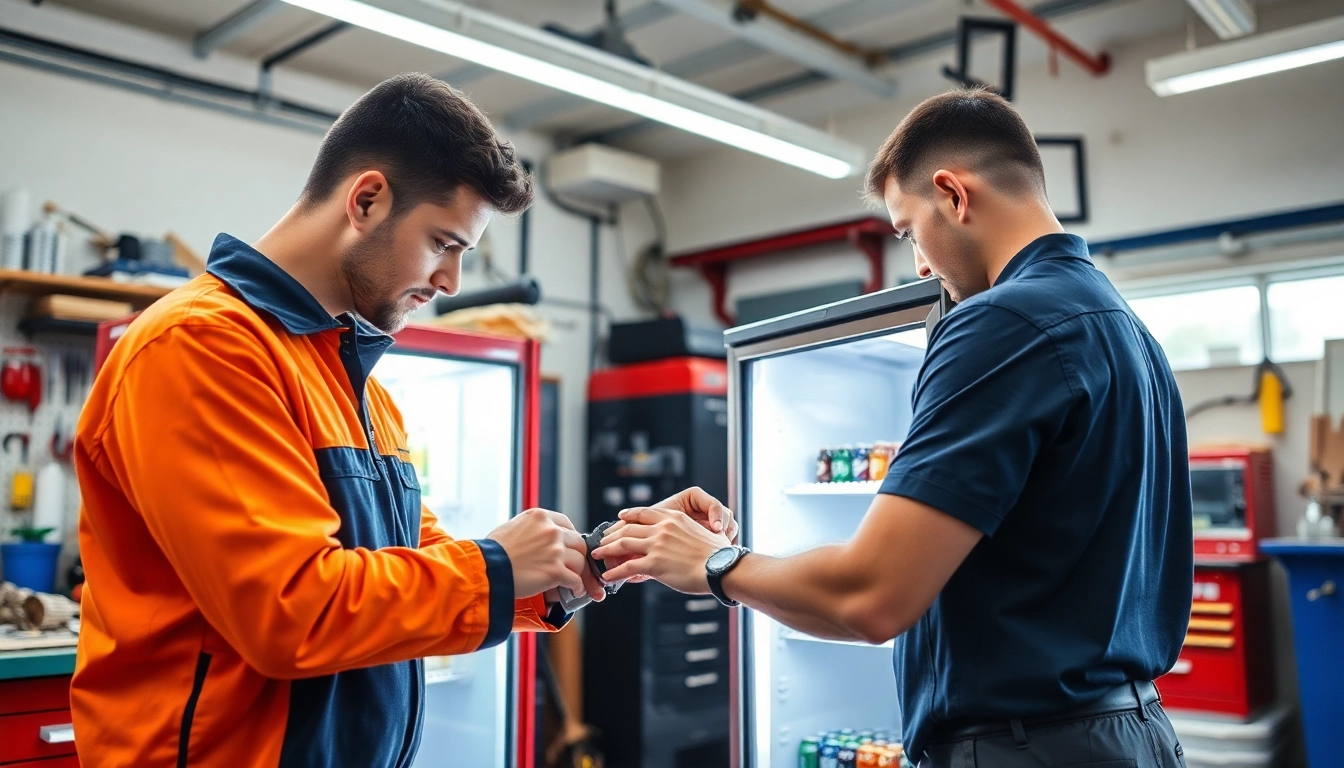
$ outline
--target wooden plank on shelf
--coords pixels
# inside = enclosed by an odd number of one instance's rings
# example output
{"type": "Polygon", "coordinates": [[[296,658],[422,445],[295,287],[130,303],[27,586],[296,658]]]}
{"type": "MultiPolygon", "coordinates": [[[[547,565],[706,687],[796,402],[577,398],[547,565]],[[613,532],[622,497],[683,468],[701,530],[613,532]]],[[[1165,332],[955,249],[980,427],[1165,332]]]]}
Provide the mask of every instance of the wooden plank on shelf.
{"type": "Polygon", "coordinates": [[[155,286],[120,283],[107,278],[36,273],[24,270],[12,270],[0,269],[0,293],[9,292],[43,295],[57,293],[129,302],[140,309],[169,293],[171,289],[155,286]]]}

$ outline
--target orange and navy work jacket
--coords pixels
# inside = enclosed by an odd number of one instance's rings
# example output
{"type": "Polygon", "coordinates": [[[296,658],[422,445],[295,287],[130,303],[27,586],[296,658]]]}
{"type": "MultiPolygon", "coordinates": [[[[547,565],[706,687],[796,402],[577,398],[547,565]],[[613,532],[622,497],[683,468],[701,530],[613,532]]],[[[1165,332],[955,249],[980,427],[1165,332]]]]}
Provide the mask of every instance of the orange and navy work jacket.
{"type": "Polygon", "coordinates": [[[296,280],[248,245],[222,234],[212,249],[206,273],[152,305],[125,331],[98,376],[78,426],[75,461],[83,499],[79,541],[87,578],[71,708],[82,766],[342,766],[409,767],[420,741],[424,704],[423,656],[467,653],[502,643],[513,629],[551,630],[569,618],[537,596],[515,600],[509,557],[493,540],[452,540],[422,503],[399,411],[369,372],[393,340],[351,314],[334,319],[296,280]]]}

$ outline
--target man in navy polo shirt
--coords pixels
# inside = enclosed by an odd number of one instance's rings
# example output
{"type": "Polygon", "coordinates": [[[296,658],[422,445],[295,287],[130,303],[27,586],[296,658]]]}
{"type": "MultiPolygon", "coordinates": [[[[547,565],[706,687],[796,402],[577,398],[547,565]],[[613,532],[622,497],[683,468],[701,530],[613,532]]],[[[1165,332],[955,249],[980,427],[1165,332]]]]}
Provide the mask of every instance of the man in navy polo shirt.
{"type": "Polygon", "coordinates": [[[1162,350],[1089,257],[1085,241],[1064,233],[1047,202],[1041,160],[1031,133],[1009,103],[985,90],[961,90],[931,98],[912,111],[888,138],[869,169],[868,191],[883,200],[898,234],[912,242],[920,276],[936,276],[959,304],[934,328],[914,395],[914,417],[907,439],[853,541],[783,558],[748,553],[678,511],[630,509],[594,555],[624,562],[607,577],[650,576],[686,593],[712,593],[729,604],[741,603],[816,636],[881,643],[896,636],[895,667],[908,755],[922,766],[1183,766],[1182,752],[1151,682],[1175,663],[1186,631],[1192,582],[1192,519],[1185,427],[1179,394],[1162,350]]]}

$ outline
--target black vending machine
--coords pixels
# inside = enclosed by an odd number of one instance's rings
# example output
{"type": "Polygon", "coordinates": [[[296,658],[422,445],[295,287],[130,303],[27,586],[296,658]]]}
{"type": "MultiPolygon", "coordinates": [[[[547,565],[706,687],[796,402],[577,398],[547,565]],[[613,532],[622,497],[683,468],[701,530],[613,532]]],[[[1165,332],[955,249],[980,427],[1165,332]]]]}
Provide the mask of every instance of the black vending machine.
{"type": "MultiPolygon", "coordinates": [[[[584,720],[597,728],[607,768],[727,768],[729,762],[728,610],[710,596],[685,596],[654,582],[629,585],[584,616],[584,720]]],[[[721,500],[727,497],[727,433],[726,366],[722,360],[685,357],[622,366],[594,373],[589,386],[588,524],[591,528],[629,507],[652,504],[695,484],[721,500]]]]}

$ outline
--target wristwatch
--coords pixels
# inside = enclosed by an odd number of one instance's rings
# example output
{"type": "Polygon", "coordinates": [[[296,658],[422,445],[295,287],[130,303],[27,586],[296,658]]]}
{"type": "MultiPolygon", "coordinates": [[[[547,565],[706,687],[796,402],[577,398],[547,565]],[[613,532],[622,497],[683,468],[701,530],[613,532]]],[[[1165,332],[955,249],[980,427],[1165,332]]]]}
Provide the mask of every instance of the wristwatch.
{"type": "Polygon", "coordinates": [[[737,565],[750,550],[742,546],[729,546],[718,550],[711,555],[706,562],[706,569],[708,585],[712,595],[724,605],[730,607],[740,606],[740,602],[733,600],[726,595],[722,586],[722,578],[737,565]]]}

